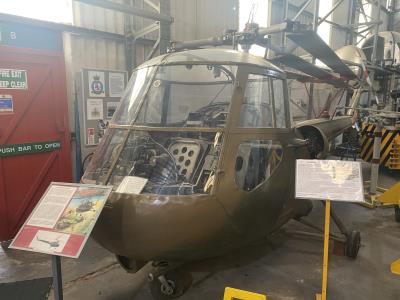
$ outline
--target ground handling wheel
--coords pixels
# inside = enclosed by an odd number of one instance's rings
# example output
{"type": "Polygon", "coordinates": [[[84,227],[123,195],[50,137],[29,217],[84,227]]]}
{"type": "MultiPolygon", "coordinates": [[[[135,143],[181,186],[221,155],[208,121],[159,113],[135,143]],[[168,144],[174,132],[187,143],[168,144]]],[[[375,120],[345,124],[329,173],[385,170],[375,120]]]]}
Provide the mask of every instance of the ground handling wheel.
{"type": "Polygon", "coordinates": [[[357,257],[361,243],[361,236],[359,231],[352,231],[348,233],[346,237],[346,248],[345,252],[346,256],[352,259],[354,259],[357,257]]]}
{"type": "Polygon", "coordinates": [[[153,279],[150,283],[150,290],[152,295],[155,300],[165,300],[174,299],[178,298],[183,295],[190,286],[193,280],[191,274],[189,273],[178,271],[170,271],[166,273],[166,274],[153,279]]]}

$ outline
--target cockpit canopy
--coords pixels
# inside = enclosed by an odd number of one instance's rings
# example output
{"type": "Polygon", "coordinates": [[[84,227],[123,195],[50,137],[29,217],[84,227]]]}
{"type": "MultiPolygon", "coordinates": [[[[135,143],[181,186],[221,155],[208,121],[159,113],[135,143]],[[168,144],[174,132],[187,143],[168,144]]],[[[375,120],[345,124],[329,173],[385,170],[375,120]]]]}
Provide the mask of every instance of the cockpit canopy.
{"type": "MultiPolygon", "coordinates": [[[[83,182],[94,182],[100,184],[112,184],[117,191],[124,192],[123,188],[125,178],[143,182],[143,186],[138,193],[173,195],[203,193],[211,193],[217,174],[217,169],[224,144],[226,128],[288,128],[289,124],[287,99],[285,97],[285,74],[279,69],[262,59],[251,55],[230,50],[212,49],[203,49],[163,55],[145,63],[134,71],[119,107],[83,178],[83,182]],[[228,118],[233,111],[236,117],[228,118]]],[[[246,147],[241,147],[240,156],[252,161],[256,157],[262,158],[262,163],[268,164],[272,152],[281,153],[280,146],[269,140],[244,143],[246,147]]],[[[247,189],[246,184],[254,188],[258,183],[244,180],[249,172],[258,180],[263,180],[271,170],[271,166],[261,167],[259,174],[248,168],[246,161],[241,163],[246,169],[237,170],[237,182],[241,182],[242,188],[247,189]]]]}
{"type": "Polygon", "coordinates": [[[250,116],[257,127],[271,127],[266,120],[261,120],[268,118],[271,124],[273,121],[272,106],[280,107],[282,102],[282,82],[283,72],[264,60],[239,52],[227,50],[212,50],[208,49],[182,52],[159,57],[146,63],[135,71],[132,76],[121,105],[111,123],[118,125],[131,125],[161,127],[204,127],[213,128],[224,127],[227,118],[239,65],[257,64],[257,67],[266,67],[269,72],[268,76],[250,75],[245,95],[246,105],[243,109],[241,120],[242,125],[248,126],[250,116]],[[226,61],[220,63],[222,53],[226,61]],[[214,56],[217,61],[211,61],[214,56]],[[276,93],[271,93],[272,89],[276,93]],[[266,107],[269,106],[268,112],[266,107]]]}

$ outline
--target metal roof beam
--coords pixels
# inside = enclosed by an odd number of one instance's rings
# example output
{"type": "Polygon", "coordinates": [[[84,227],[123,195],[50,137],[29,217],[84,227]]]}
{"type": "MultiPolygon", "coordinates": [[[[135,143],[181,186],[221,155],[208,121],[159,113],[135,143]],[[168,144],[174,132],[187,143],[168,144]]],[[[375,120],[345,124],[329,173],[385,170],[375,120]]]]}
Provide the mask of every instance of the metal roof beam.
{"type": "Polygon", "coordinates": [[[173,22],[173,18],[170,16],[152,12],[124,4],[117,3],[106,0],[74,0],[74,1],[83,3],[100,7],[117,11],[127,14],[138,16],[149,19],[171,23],[173,22]]]}
{"type": "MultiPolygon", "coordinates": [[[[48,29],[56,31],[67,32],[75,34],[89,37],[94,38],[100,38],[112,40],[119,42],[124,42],[126,38],[121,34],[98,30],[88,28],[58,23],[45,21],[23,17],[7,14],[0,13],[0,22],[4,22],[21,24],[31,26],[48,29]]],[[[138,44],[139,43],[152,46],[156,40],[141,38],[137,39],[138,44]]]]}

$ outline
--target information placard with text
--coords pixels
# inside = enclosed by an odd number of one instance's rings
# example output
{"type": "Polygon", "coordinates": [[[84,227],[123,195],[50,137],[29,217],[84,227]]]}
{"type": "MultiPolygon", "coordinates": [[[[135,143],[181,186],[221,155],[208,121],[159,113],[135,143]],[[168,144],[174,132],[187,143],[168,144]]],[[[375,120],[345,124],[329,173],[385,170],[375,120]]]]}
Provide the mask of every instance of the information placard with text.
{"type": "Polygon", "coordinates": [[[314,160],[300,159],[296,161],[296,198],[315,200],[326,200],[352,202],[364,202],[364,193],[362,176],[361,163],[352,161],[330,160],[314,160]]]}
{"type": "Polygon", "coordinates": [[[95,185],[64,183],[56,183],[52,182],[41,199],[10,245],[10,248],[30,251],[75,258],[79,256],[111,192],[112,187],[95,185]]]}

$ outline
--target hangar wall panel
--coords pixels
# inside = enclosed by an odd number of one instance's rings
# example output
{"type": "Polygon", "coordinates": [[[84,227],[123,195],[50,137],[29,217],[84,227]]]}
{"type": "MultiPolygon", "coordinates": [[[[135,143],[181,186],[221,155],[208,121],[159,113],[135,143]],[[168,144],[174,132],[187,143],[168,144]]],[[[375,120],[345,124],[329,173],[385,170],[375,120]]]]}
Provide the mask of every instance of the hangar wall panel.
{"type": "MultiPolygon", "coordinates": [[[[202,38],[222,33],[225,28],[237,28],[238,19],[237,10],[232,9],[238,7],[237,0],[171,0],[171,15],[174,19],[171,29],[171,35],[173,40],[185,40],[202,38]]],[[[64,48],[66,64],[68,97],[69,101],[69,120],[71,132],[75,132],[74,103],[75,99],[74,90],[74,82],[75,74],[83,68],[92,68],[122,70],[126,70],[125,46],[123,42],[107,39],[87,37],[68,33],[64,33],[64,48]]],[[[134,31],[144,27],[154,22],[143,18],[126,16],[122,13],[77,2],[73,2],[74,25],[82,27],[121,34],[125,33],[125,20],[134,31]]],[[[152,46],[137,45],[134,60],[137,65],[144,62],[152,46]]],[[[129,2],[137,7],[151,10],[143,0],[112,0],[118,3],[125,3],[129,2]]],[[[156,39],[158,35],[153,33],[145,37],[152,39],[156,39]]],[[[74,143],[71,151],[74,151],[74,143]]]]}
{"type": "MultiPolygon", "coordinates": [[[[74,25],[83,27],[105,31],[113,32],[123,34],[124,32],[124,14],[122,13],[107,9],[73,1],[73,7],[74,25]]],[[[120,3],[124,3],[124,0],[113,0],[112,2],[120,3]]]]}
{"type": "Polygon", "coordinates": [[[223,33],[225,29],[234,29],[238,27],[238,0],[221,0],[217,1],[209,0],[171,0],[171,13],[174,18],[174,24],[172,28],[172,38],[178,40],[200,39],[223,33]]]}

